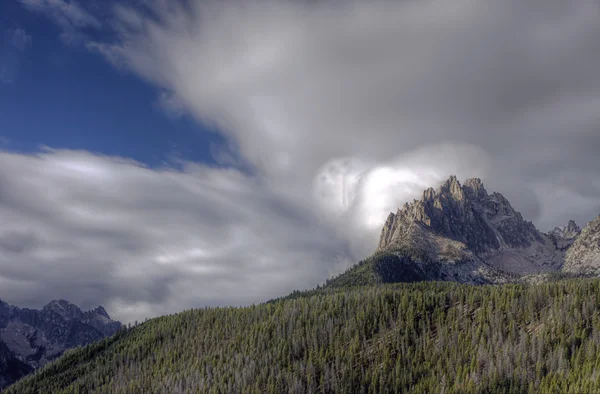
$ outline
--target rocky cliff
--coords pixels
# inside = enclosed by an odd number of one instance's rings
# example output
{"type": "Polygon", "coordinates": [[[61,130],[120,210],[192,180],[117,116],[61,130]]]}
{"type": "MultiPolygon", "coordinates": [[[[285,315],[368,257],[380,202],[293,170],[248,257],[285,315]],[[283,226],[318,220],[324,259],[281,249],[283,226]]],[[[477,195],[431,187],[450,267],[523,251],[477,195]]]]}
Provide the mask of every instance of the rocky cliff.
{"type": "Polygon", "coordinates": [[[569,249],[567,249],[564,267],[564,271],[575,274],[592,275],[600,275],[600,215],[595,220],[591,221],[581,232],[576,238],[569,249]]]}

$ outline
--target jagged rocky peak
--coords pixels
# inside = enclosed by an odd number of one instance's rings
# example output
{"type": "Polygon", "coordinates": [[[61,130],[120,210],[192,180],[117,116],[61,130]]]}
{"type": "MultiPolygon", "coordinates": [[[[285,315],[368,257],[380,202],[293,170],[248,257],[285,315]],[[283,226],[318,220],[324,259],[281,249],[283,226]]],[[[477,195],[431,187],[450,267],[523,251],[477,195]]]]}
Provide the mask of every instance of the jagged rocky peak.
{"type": "Polygon", "coordinates": [[[66,320],[78,319],[82,318],[83,314],[80,308],[68,301],[63,299],[58,300],[54,300],[44,306],[43,311],[49,312],[53,312],[61,316],[66,320]]]}
{"type": "Polygon", "coordinates": [[[443,183],[440,189],[440,195],[449,196],[455,200],[460,201],[464,199],[464,196],[461,184],[459,182],[456,176],[452,175],[447,181],[443,183]]]}
{"type": "Polygon", "coordinates": [[[473,178],[466,180],[464,185],[461,185],[456,176],[453,175],[447,180],[436,190],[432,187],[425,190],[420,201],[425,202],[432,201],[440,197],[444,197],[447,199],[452,199],[458,201],[464,200],[466,197],[477,198],[482,198],[487,196],[487,192],[484,187],[482,181],[478,178],[473,178]]]}
{"type": "Polygon", "coordinates": [[[569,233],[579,233],[581,230],[573,220],[570,220],[566,228],[566,231],[569,233]]]}
{"type": "Polygon", "coordinates": [[[530,246],[532,242],[540,241],[540,236],[532,223],[524,221],[520,213],[516,212],[506,198],[499,193],[488,194],[480,178],[467,179],[462,186],[456,176],[452,176],[436,190],[430,188],[424,191],[421,200],[415,200],[411,203],[406,203],[396,214],[390,213],[381,234],[378,250],[388,249],[416,232],[416,227],[431,233],[464,243],[472,251],[479,254],[487,253],[502,248],[520,248],[530,246]]]}
{"type": "Polygon", "coordinates": [[[559,227],[555,227],[549,234],[567,239],[573,239],[577,237],[581,232],[580,227],[571,219],[566,226],[559,227]]]}
{"type": "Polygon", "coordinates": [[[487,198],[488,194],[480,178],[471,178],[466,180],[463,186],[463,190],[467,195],[469,197],[475,199],[480,199],[487,198]]]}
{"type": "Polygon", "coordinates": [[[420,199],[405,203],[397,212],[389,214],[382,229],[378,247],[373,255],[336,279],[334,284],[385,282],[425,280],[448,280],[466,283],[503,283],[516,280],[528,280],[563,270],[569,272],[600,275],[600,216],[581,231],[574,221],[570,221],[567,225],[547,234],[539,232],[531,221],[526,221],[504,196],[496,191],[489,194],[480,178],[467,179],[462,186],[456,176],[452,176],[435,189],[431,187],[423,191],[420,199]]]}
{"type": "Polygon", "coordinates": [[[92,311],[92,312],[98,315],[105,317],[105,318],[110,319],[110,317],[106,311],[102,306],[99,306],[92,311]]]}
{"type": "Polygon", "coordinates": [[[600,275],[600,215],[588,224],[575,239],[571,247],[567,250],[563,270],[570,273],[590,275],[600,275]]]}

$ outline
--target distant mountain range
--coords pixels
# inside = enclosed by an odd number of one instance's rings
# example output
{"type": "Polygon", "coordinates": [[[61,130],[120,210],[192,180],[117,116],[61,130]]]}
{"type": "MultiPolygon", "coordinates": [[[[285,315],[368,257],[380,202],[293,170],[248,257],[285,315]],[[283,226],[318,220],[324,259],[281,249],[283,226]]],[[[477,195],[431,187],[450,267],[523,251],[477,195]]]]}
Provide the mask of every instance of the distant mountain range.
{"type": "Polygon", "coordinates": [[[0,388],[13,382],[24,375],[58,357],[67,349],[88,344],[114,334],[122,327],[121,323],[112,320],[103,307],[99,306],[95,309],[85,312],[66,300],[54,300],[40,310],[15,307],[0,300],[0,388]]]}
{"type": "Polygon", "coordinates": [[[475,178],[466,180],[462,186],[456,176],[452,176],[437,189],[430,188],[424,191],[421,199],[406,204],[395,213],[390,213],[382,229],[379,244],[374,254],[338,277],[328,281],[327,285],[335,287],[376,283],[407,282],[426,280],[440,280],[474,284],[501,283],[539,278],[552,273],[560,273],[578,275],[592,275],[600,273],[600,216],[582,230],[571,220],[566,227],[558,227],[548,233],[541,232],[512,207],[509,201],[500,193],[488,193],[480,179],[475,178]]]}

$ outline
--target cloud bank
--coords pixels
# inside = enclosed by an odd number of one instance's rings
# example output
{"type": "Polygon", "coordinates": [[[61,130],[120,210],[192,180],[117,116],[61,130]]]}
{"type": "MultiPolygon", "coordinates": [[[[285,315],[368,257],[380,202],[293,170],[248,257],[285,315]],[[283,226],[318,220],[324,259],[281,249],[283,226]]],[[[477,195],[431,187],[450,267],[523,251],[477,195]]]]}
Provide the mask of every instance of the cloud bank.
{"type": "Polygon", "coordinates": [[[121,318],[127,320],[206,304],[213,305],[245,304],[265,301],[265,297],[276,297],[297,286],[321,282],[332,266],[320,263],[324,261],[334,262],[345,256],[346,241],[336,237],[326,223],[321,222],[303,206],[287,201],[258,179],[249,177],[233,169],[213,169],[191,164],[181,170],[151,169],[130,160],[74,151],[48,151],[34,156],[0,153],[1,173],[0,213],[4,219],[0,225],[0,280],[3,293],[26,304],[60,297],[76,301],[88,308],[102,301],[121,318]]]}
{"type": "MultiPolygon", "coordinates": [[[[15,256],[52,244],[50,260],[28,258],[30,273],[23,264],[6,283],[15,291],[25,287],[17,281],[41,277],[35,266],[56,266],[56,286],[75,282],[74,277],[59,279],[59,271],[88,279],[89,299],[109,300],[122,316],[165,313],[193,306],[256,302],[290,290],[316,285],[327,275],[368,254],[375,247],[379,228],[388,212],[450,175],[482,177],[489,189],[503,192],[526,217],[545,230],[573,218],[583,224],[600,212],[600,116],[597,110],[600,100],[600,3],[589,0],[505,0],[406,1],[391,2],[191,1],[179,2],[147,1],[135,6],[115,5],[108,25],[117,39],[89,41],[86,48],[99,52],[107,61],[157,86],[161,99],[224,133],[232,148],[218,153],[233,167],[218,169],[189,164],[183,171],[147,169],[135,163],[78,152],[47,152],[38,156],[2,155],[13,171],[5,170],[2,182],[19,184],[31,202],[20,210],[11,209],[14,221],[24,223],[0,244],[15,256]],[[46,228],[53,241],[30,229],[46,228]],[[38,192],[62,183],[55,192],[38,192]],[[26,223],[21,216],[40,221],[26,223]],[[247,171],[236,169],[239,162],[247,171]]],[[[72,288],[71,299],[86,301],[84,290],[72,288]]]]}
{"type": "MultiPolygon", "coordinates": [[[[237,145],[239,152],[258,172],[300,194],[327,161],[341,159],[391,162],[413,151],[446,142],[471,145],[487,153],[490,163],[489,182],[507,192],[523,209],[525,214],[546,228],[557,219],[541,212],[545,197],[538,192],[549,185],[578,194],[599,180],[597,150],[600,146],[599,120],[600,82],[596,75],[600,65],[600,5],[594,1],[504,1],[434,1],[316,2],[256,1],[167,3],[159,1],[143,9],[116,7],[114,23],[121,36],[116,42],[101,44],[105,55],[166,91],[185,110],[205,122],[213,122],[237,145]]],[[[570,213],[579,219],[590,217],[598,205],[570,213]]]]}

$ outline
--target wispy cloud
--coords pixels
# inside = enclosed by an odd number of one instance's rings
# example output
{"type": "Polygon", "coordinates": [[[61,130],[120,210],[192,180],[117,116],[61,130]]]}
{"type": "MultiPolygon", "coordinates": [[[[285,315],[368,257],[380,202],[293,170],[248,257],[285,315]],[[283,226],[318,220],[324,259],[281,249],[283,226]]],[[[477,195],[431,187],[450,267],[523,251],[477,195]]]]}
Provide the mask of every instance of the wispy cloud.
{"type": "Polygon", "coordinates": [[[20,28],[10,29],[4,30],[2,37],[2,41],[0,45],[0,83],[12,83],[18,75],[22,60],[23,54],[32,43],[32,37],[24,30],[20,28]]]}
{"type": "Polygon", "coordinates": [[[89,12],[75,0],[17,0],[24,6],[30,10],[44,14],[54,21],[62,29],[61,38],[64,42],[70,44],[87,42],[86,36],[80,29],[89,28],[98,29],[103,26],[99,19],[89,12]]]}
{"type": "Polygon", "coordinates": [[[32,10],[45,13],[52,18],[58,23],[62,25],[68,25],[78,27],[88,27],[101,28],[101,22],[95,17],[81,6],[74,0],[67,1],[65,0],[18,0],[26,7],[32,10]]]}
{"type": "Polygon", "coordinates": [[[32,36],[27,33],[24,29],[18,28],[13,29],[5,30],[5,42],[10,46],[19,51],[23,51],[29,47],[32,43],[32,36]]]}

